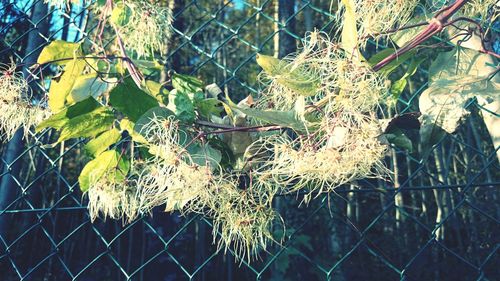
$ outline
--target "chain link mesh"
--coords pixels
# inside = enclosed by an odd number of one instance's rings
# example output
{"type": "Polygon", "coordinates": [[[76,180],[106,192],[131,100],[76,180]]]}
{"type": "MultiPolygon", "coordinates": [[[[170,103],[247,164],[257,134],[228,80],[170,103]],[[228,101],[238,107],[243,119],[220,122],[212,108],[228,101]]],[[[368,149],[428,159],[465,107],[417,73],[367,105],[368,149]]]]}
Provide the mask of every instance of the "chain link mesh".
{"type": "MultiPolygon", "coordinates": [[[[211,221],[199,216],[182,217],[156,210],[152,217],[143,217],[127,225],[112,220],[91,222],[86,208],[86,202],[77,185],[77,176],[86,160],[80,153],[81,141],[68,141],[51,150],[43,144],[55,142],[51,130],[32,136],[29,141],[23,141],[19,132],[10,143],[1,145],[0,179],[4,188],[0,193],[0,280],[498,280],[500,210],[497,197],[500,184],[500,172],[497,154],[498,147],[493,147],[476,104],[472,102],[470,107],[472,114],[455,135],[446,137],[433,151],[428,160],[422,161],[412,154],[397,150],[387,157],[387,165],[396,175],[394,181],[364,180],[338,188],[335,194],[319,197],[306,206],[299,206],[300,198],[279,197],[275,206],[288,224],[283,245],[275,243],[254,262],[236,262],[231,252],[218,252],[212,238],[211,221]]],[[[260,90],[256,79],[259,69],[255,62],[256,53],[287,54],[313,27],[330,34],[335,31],[329,1],[237,0],[171,0],[166,3],[174,8],[174,35],[166,60],[169,69],[199,76],[207,83],[216,83],[236,100],[260,90]],[[292,8],[284,12],[276,8],[287,3],[292,8]]],[[[12,57],[19,65],[33,63],[43,46],[56,38],[71,41],[90,40],[97,24],[90,16],[90,6],[73,5],[70,11],[47,7],[42,1],[24,0],[0,0],[0,60],[7,64],[12,57]]],[[[418,96],[426,87],[426,72],[420,71],[396,104],[399,112],[416,111],[418,96]]],[[[22,70],[36,93],[46,91],[46,82],[43,77],[32,77],[29,67],[22,70]]],[[[372,43],[368,49],[372,52],[383,46],[372,43]]],[[[54,71],[48,67],[42,73],[54,71]]]]}

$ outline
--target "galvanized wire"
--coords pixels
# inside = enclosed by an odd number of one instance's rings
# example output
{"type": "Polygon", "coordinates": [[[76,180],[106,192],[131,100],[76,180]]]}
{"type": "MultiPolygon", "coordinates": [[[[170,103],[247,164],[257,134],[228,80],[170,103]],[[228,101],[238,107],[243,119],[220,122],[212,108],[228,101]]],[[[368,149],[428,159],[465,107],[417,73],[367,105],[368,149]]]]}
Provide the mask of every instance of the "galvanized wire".
{"type": "MultiPolygon", "coordinates": [[[[341,187],[335,193],[317,198],[306,208],[299,206],[300,198],[279,197],[276,207],[289,224],[283,244],[276,243],[253,262],[242,261],[236,263],[231,252],[220,252],[212,242],[210,220],[197,215],[185,218],[155,210],[152,217],[143,217],[127,225],[113,221],[90,222],[85,199],[79,190],[76,177],[84,162],[79,152],[81,141],[68,142],[50,150],[43,145],[54,139],[50,130],[37,135],[32,133],[28,142],[17,139],[18,154],[8,154],[13,145],[1,145],[0,180],[8,180],[9,191],[0,190],[0,245],[0,274],[2,280],[492,280],[498,280],[500,210],[497,197],[500,184],[500,171],[496,152],[500,147],[493,147],[475,103],[470,103],[472,115],[459,129],[456,135],[446,137],[433,151],[427,160],[423,161],[417,155],[396,149],[393,156],[387,158],[387,165],[395,172],[397,181],[365,180],[341,187]]],[[[216,83],[236,99],[259,92],[260,87],[255,78],[259,70],[254,59],[257,52],[272,53],[280,50],[275,44],[276,36],[288,36],[299,42],[308,30],[307,21],[315,28],[330,34],[335,31],[334,18],[327,1],[295,1],[294,12],[279,20],[275,7],[277,0],[229,1],[201,0],[174,0],[174,38],[164,62],[177,71],[199,76],[208,83],[216,83]]],[[[12,56],[20,65],[31,59],[44,45],[25,53],[27,38],[37,37],[44,44],[56,39],[72,41],[91,40],[96,24],[89,16],[90,5],[84,7],[75,5],[71,12],[45,7],[47,13],[34,19],[33,10],[35,5],[44,5],[42,0],[1,0],[0,5],[0,57],[4,63],[12,56]],[[49,31],[42,31],[43,21],[48,21],[49,31]]],[[[426,72],[421,70],[396,105],[400,113],[416,110],[419,95],[427,86],[426,72]]],[[[36,92],[46,91],[46,80],[33,78],[29,68],[23,72],[36,92]]],[[[368,49],[374,51],[384,46],[373,43],[368,49]]]]}

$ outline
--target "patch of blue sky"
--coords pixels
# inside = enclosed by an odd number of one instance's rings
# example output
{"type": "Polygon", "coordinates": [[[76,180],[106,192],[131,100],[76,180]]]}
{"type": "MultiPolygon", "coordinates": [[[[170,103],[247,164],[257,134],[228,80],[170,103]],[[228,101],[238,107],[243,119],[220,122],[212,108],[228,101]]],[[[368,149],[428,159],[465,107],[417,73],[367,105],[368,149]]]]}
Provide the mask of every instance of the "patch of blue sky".
{"type": "Polygon", "coordinates": [[[240,9],[240,10],[244,8],[244,0],[233,0],[234,5],[235,9],[240,9]]]}
{"type": "MultiPolygon", "coordinates": [[[[70,13],[66,8],[61,9],[53,7],[48,7],[51,16],[50,31],[50,40],[58,39],[62,39],[65,21],[69,16],[69,20],[67,30],[67,40],[76,42],[82,39],[83,34],[80,29],[79,25],[81,21],[87,12],[83,5],[85,3],[81,0],[72,4],[70,13]]],[[[34,3],[38,1],[28,0],[12,0],[13,3],[19,11],[21,11],[27,15],[31,14],[34,3]]]]}

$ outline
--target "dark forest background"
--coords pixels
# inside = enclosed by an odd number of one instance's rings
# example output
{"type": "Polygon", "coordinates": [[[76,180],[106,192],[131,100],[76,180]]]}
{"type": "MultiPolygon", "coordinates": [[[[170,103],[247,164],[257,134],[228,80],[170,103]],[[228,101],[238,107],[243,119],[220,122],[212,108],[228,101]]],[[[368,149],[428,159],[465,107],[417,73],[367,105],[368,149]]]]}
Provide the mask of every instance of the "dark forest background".
{"type": "MultiPolygon", "coordinates": [[[[476,108],[471,107],[472,115],[459,129],[456,135],[448,137],[436,147],[427,161],[422,162],[416,154],[392,149],[386,160],[388,167],[396,174],[393,181],[367,180],[340,187],[335,194],[319,197],[307,206],[299,205],[300,197],[281,197],[274,203],[288,224],[284,245],[275,244],[250,264],[236,262],[231,254],[217,253],[212,241],[211,222],[199,217],[182,217],[156,210],[152,217],[145,217],[125,226],[119,221],[99,220],[91,225],[86,208],[86,202],[77,185],[78,172],[87,160],[81,152],[81,142],[66,142],[53,149],[45,149],[40,144],[53,142],[55,136],[49,131],[27,143],[17,134],[11,142],[0,146],[0,280],[201,280],[499,280],[500,210],[499,204],[500,170],[495,151],[476,108]]],[[[173,9],[175,32],[165,59],[166,69],[159,77],[165,79],[168,69],[197,76],[207,84],[216,83],[235,100],[257,94],[261,86],[256,80],[260,71],[254,56],[259,53],[282,57],[296,50],[307,31],[318,29],[332,35],[336,33],[330,0],[252,0],[238,1],[216,0],[162,0],[173,9]]],[[[90,38],[96,23],[88,9],[74,4],[66,13],[49,7],[41,1],[25,0],[0,0],[0,62],[9,64],[10,58],[30,65],[44,46],[53,39],[73,41],[90,38]]],[[[426,85],[426,67],[424,63],[397,103],[398,113],[417,111],[416,98],[426,85]]],[[[30,83],[36,94],[41,95],[45,89],[44,80],[30,83]]],[[[367,48],[368,56],[384,46],[382,41],[377,48],[374,43],[367,48]]],[[[408,66],[404,65],[392,75],[402,76],[408,66]]],[[[492,23],[499,30],[500,23],[492,23]]],[[[29,68],[22,71],[29,76],[29,68]]],[[[492,40],[500,45],[498,37],[492,40]]]]}

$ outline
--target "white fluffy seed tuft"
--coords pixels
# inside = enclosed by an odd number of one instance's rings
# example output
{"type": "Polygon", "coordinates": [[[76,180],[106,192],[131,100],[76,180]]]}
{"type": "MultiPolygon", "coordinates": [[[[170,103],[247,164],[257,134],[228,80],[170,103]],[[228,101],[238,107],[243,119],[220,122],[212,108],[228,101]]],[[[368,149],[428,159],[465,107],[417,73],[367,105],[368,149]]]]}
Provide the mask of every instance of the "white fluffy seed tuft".
{"type": "Polygon", "coordinates": [[[137,1],[125,1],[124,3],[129,6],[131,13],[130,19],[126,25],[120,28],[120,32],[123,37],[124,43],[127,49],[134,51],[138,57],[148,57],[153,56],[156,52],[163,56],[167,51],[168,41],[172,33],[172,24],[173,20],[171,12],[169,8],[152,4],[145,0],[139,0],[137,1]]]}
{"type": "Polygon", "coordinates": [[[9,141],[20,128],[24,129],[24,137],[28,137],[29,129],[33,126],[35,126],[48,117],[51,114],[46,110],[37,105],[31,103],[29,93],[30,89],[27,82],[22,76],[22,74],[15,72],[16,66],[12,64],[13,65],[0,65],[0,140],[5,141],[9,141]]]}

